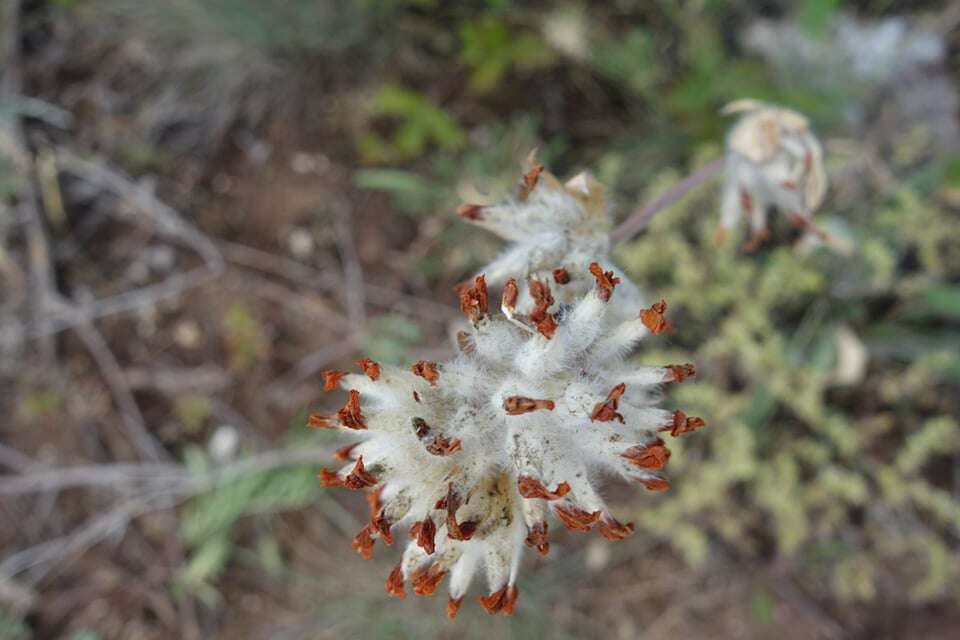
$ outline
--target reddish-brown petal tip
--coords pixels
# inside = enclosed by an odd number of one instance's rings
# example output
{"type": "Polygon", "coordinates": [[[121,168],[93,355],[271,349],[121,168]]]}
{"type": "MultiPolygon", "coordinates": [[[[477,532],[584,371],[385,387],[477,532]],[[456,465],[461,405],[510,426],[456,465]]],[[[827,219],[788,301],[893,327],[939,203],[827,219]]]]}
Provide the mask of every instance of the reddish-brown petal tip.
{"type": "Polygon", "coordinates": [[[458,292],[461,311],[473,322],[475,322],[487,314],[488,308],[488,292],[484,275],[481,274],[474,279],[474,287],[460,286],[458,292]]]}
{"type": "Polygon", "coordinates": [[[361,430],[367,429],[365,418],[361,413],[360,402],[360,391],[353,389],[349,391],[349,397],[347,402],[344,407],[339,410],[337,415],[342,425],[350,429],[361,430]]]}
{"type": "Polygon", "coordinates": [[[547,410],[552,411],[555,407],[555,401],[547,399],[536,399],[520,396],[510,396],[505,398],[502,405],[505,411],[509,415],[520,415],[539,410],[547,410]]]}
{"type": "Polygon", "coordinates": [[[414,374],[427,380],[430,384],[435,386],[439,378],[439,374],[436,363],[430,361],[422,360],[412,365],[411,370],[414,374]]]}
{"type": "Polygon", "coordinates": [[[613,271],[604,271],[598,263],[594,262],[589,265],[589,271],[596,278],[597,293],[601,300],[605,302],[609,300],[613,292],[615,286],[620,283],[620,279],[614,275],[613,271]]]}
{"type": "Polygon", "coordinates": [[[696,375],[696,369],[694,365],[690,363],[678,365],[669,365],[664,368],[668,370],[664,382],[675,382],[680,383],[687,379],[696,375]]]}
{"type": "Polygon", "coordinates": [[[471,221],[476,221],[482,219],[482,215],[483,205],[471,204],[462,204],[457,207],[456,212],[463,219],[471,221]]]}
{"type": "Polygon", "coordinates": [[[435,551],[435,542],[436,526],[432,518],[428,517],[423,520],[414,523],[409,532],[410,537],[414,539],[419,547],[421,547],[428,554],[433,554],[435,551]]]}
{"type": "Polygon", "coordinates": [[[545,522],[536,523],[528,530],[528,534],[525,540],[526,545],[536,549],[540,555],[547,555],[550,547],[547,536],[548,532],[548,524],[545,522]]]}
{"type": "Polygon", "coordinates": [[[569,283],[571,279],[569,272],[564,268],[558,268],[553,270],[553,276],[554,280],[557,284],[564,285],[569,283]]]}
{"type": "Polygon", "coordinates": [[[522,176],[520,187],[519,196],[520,200],[525,200],[536,186],[537,183],[541,174],[545,168],[542,164],[535,165],[522,176]]]}
{"type": "Polygon", "coordinates": [[[361,443],[354,443],[337,449],[334,454],[335,459],[339,460],[344,461],[352,459],[351,454],[352,450],[361,443]]]}
{"type": "Polygon", "coordinates": [[[634,533],[635,527],[633,523],[621,523],[612,517],[608,518],[601,518],[597,526],[602,536],[610,540],[622,540],[628,537],[634,533]]]}
{"type": "Polygon", "coordinates": [[[530,294],[535,303],[535,307],[530,316],[530,320],[534,325],[539,333],[548,339],[552,338],[558,326],[555,316],[548,312],[549,307],[553,305],[555,301],[549,287],[546,283],[530,278],[528,284],[530,294]]]}
{"type": "Polygon", "coordinates": [[[464,541],[471,539],[476,529],[478,523],[470,521],[462,522],[458,523],[456,519],[456,512],[459,508],[462,500],[453,487],[453,483],[448,483],[448,489],[446,497],[439,500],[434,507],[437,509],[446,509],[447,513],[446,523],[448,537],[455,540],[464,541]]]}
{"type": "Polygon", "coordinates": [[[649,445],[640,445],[632,447],[626,450],[621,456],[626,459],[629,463],[641,468],[654,470],[659,469],[665,466],[670,457],[671,453],[669,449],[665,446],[662,440],[658,439],[649,445]]]}
{"type": "Polygon", "coordinates": [[[426,568],[422,568],[415,570],[411,577],[411,584],[415,594],[423,596],[430,596],[434,594],[439,584],[447,573],[439,564],[435,563],[426,568]]]}
{"type": "Polygon", "coordinates": [[[620,397],[625,393],[626,387],[625,383],[620,383],[611,390],[604,401],[596,404],[591,414],[591,421],[599,421],[604,422],[616,419],[623,425],[624,419],[622,415],[617,412],[620,397]]]}
{"type": "Polygon", "coordinates": [[[371,529],[370,525],[367,525],[355,536],[352,542],[352,547],[361,555],[368,560],[372,559],[372,552],[374,544],[374,540],[371,535],[371,529]]]}
{"type": "Polygon", "coordinates": [[[307,425],[312,428],[328,428],[326,429],[336,428],[336,425],[331,417],[318,414],[309,415],[307,425]]]}
{"type": "Polygon", "coordinates": [[[600,511],[589,512],[575,507],[567,507],[556,505],[553,508],[555,513],[568,528],[579,531],[589,531],[592,525],[602,516],[600,511]]]}
{"type": "Polygon", "coordinates": [[[522,497],[529,499],[535,499],[556,500],[568,494],[571,489],[570,485],[566,482],[560,482],[553,491],[548,490],[538,479],[527,476],[522,476],[518,478],[518,490],[522,497]]]}
{"type": "Polygon", "coordinates": [[[515,307],[519,293],[516,281],[514,278],[509,278],[504,285],[501,300],[501,305],[503,309],[512,312],[515,307]]]}
{"type": "Polygon", "coordinates": [[[462,450],[462,445],[461,440],[457,439],[452,440],[441,435],[435,435],[432,441],[427,444],[426,448],[429,453],[436,456],[447,456],[462,450]]]}
{"type": "Polygon", "coordinates": [[[373,529],[377,531],[385,544],[392,545],[394,540],[391,529],[391,524],[387,519],[384,513],[381,510],[376,516],[372,518],[371,523],[373,529]]]}
{"type": "Polygon", "coordinates": [[[341,378],[342,378],[346,375],[343,371],[335,370],[329,370],[321,372],[325,391],[332,391],[336,389],[341,378]]]}
{"type": "Polygon", "coordinates": [[[366,498],[370,508],[371,523],[375,519],[380,512],[383,506],[381,499],[381,495],[383,490],[383,486],[375,488],[368,492],[366,498]]]}
{"type": "Polygon", "coordinates": [[[641,311],[640,316],[641,322],[654,334],[658,334],[668,330],[672,327],[663,315],[667,308],[667,304],[662,298],[659,302],[655,303],[649,308],[641,311]]]}
{"type": "Polygon", "coordinates": [[[657,477],[639,480],[649,491],[663,491],[668,490],[671,486],[669,482],[665,479],[657,477]]]}
{"type": "Polygon", "coordinates": [[[449,619],[454,619],[457,615],[462,603],[463,598],[462,597],[455,599],[451,596],[448,596],[448,601],[446,607],[446,614],[449,619]]]}
{"type": "Polygon", "coordinates": [[[680,410],[675,410],[672,415],[669,423],[659,428],[658,431],[663,432],[669,432],[672,437],[676,437],[682,434],[687,433],[706,426],[705,421],[701,418],[695,416],[687,417],[685,413],[680,410]]]}
{"type": "Polygon", "coordinates": [[[404,590],[404,580],[402,572],[402,567],[399,562],[391,571],[386,582],[386,592],[390,595],[396,597],[403,598],[407,595],[404,590]]]}
{"type": "Polygon", "coordinates": [[[365,469],[363,462],[363,456],[359,456],[353,468],[350,472],[343,480],[343,485],[348,488],[353,489],[361,489],[370,487],[377,484],[377,479],[365,469]]]}
{"type": "Polygon", "coordinates": [[[330,488],[343,486],[343,481],[337,473],[326,468],[322,468],[319,473],[318,476],[322,486],[330,488]]]}
{"type": "Polygon", "coordinates": [[[369,358],[365,357],[358,361],[357,364],[366,375],[373,381],[375,381],[379,379],[381,373],[381,369],[379,364],[369,358]]]}
{"type": "Polygon", "coordinates": [[[513,613],[518,596],[518,590],[515,585],[505,586],[487,596],[481,596],[479,599],[480,604],[491,614],[503,613],[508,615],[513,613]]]}

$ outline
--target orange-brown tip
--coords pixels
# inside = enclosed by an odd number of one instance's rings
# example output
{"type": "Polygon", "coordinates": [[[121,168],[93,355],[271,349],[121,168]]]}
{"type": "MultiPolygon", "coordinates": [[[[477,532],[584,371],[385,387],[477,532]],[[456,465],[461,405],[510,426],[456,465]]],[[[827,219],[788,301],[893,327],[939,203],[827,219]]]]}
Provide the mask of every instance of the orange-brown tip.
{"type": "Polygon", "coordinates": [[[647,478],[640,481],[645,487],[647,489],[651,491],[664,491],[669,489],[672,485],[668,481],[662,478],[647,478]]]}
{"type": "Polygon", "coordinates": [[[655,303],[649,308],[641,311],[640,318],[642,323],[654,334],[662,333],[670,328],[670,324],[665,319],[664,314],[667,308],[667,303],[662,298],[659,302],[655,303]]]}
{"type": "Polygon", "coordinates": [[[522,476],[518,478],[518,491],[522,497],[529,499],[535,499],[556,500],[568,494],[571,489],[570,485],[566,482],[560,482],[552,492],[537,479],[529,476],[522,476]]]}
{"type": "Polygon", "coordinates": [[[387,579],[385,587],[388,594],[395,597],[405,598],[406,594],[404,590],[404,580],[402,572],[402,565],[399,563],[394,566],[387,579]]]}
{"type": "Polygon", "coordinates": [[[435,386],[439,378],[439,374],[436,363],[424,360],[420,360],[411,366],[411,371],[416,375],[423,378],[432,385],[435,386]]]}
{"type": "Polygon", "coordinates": [[[374,540],[371,535],[370,526],[368,525],[363,528],[354,538],[352,542],[352,547],[361,555],[368,560],[372,559],[372,552],[374,544],[374,540]]]}
{"type": "Polygon", "coordinates": [[[482,211],[484,207],[482,205],[472,204],[462,204],[457,207],[456,211],[457,215],[466,220],[471,221],[476,221],[482,219],[482,211]]]}
{"type": "Polygon", "coordinates": [[[696,375],[696,369],[694,365],[690,363],[678,365],[669,365],[664,368],[668,370],[664,382],[674,382],[679,383],[696,375]]]}
{"type": "Polygon", "coordinates": [[[620,279],[614,275],[613,271],[604,271],[596,261],[589,265],[589,271],[596,278],[597,291],[598,295],[604,302],[608,301],[612,295],[615,286],[620,283],[620,279]]]}
{"type": "Polygon", "coordinates": [[[339,383],[340,379],[346,375],[343,371],[335,370],[328,370],[321,372],[325,391],[332,391],[336,389],[339,383]]]}
{"type": "Polygon", "coordinates": [[[635,446],[626,450],[621,456],[626,459],[629,463],[641,468],[654,470],[659,469],[665,466],[670,457],[671,453],[669,449],[665,446],[662,440],[657,439],[655,442],[645,446],[635,446]]]}
{"type": "Polygon", "coordinates": [[[448,601],[446,607],[446,614],[449,619],[454,619],[457,615],[461,606],[463,598],[462,597],[455,599],[451,597],[453,596],[448,596],[448,601]]]}
{"type": "Polygon", "coordinates": [[[366,375],[373,381],[378,380],[381,374],[381,369],[379,364],[369,358],[365,357],[357,362],[357,364],[366,375]]]}
{"type": "Polygon", "coordinates": [[[616,541],[625,539],[634,533],[635,527],[633,523],[622,524],[614,518],[610,517],[608,518],[601,518],[597,526],[602,536],[607,539],[616,541]]]}

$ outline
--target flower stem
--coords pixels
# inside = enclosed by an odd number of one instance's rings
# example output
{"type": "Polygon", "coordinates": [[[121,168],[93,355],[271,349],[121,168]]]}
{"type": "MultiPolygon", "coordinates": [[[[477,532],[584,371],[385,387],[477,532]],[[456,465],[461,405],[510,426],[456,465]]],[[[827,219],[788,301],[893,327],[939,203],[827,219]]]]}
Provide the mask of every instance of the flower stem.
{"type": "Polygon", "coordinates": [[[720,173],[724,165],[723,158],[716,158],[685,178],[662,194],[655,200],[635,211],[611,233],[611,240],[612,246],[616,246],[631,238],[644,229],[655,215],[678,201],[694,189],[709,181],[720,173]]]}

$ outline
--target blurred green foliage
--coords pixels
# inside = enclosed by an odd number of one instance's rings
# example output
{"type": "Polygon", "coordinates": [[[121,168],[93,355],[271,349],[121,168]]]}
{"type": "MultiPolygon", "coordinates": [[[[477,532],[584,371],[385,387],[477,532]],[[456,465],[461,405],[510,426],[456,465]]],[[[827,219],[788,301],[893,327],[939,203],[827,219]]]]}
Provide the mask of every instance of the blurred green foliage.
{"type": "MultiPolygon", "coordinates": [[[[174,587],[182,593],[188,593],[202,599],[211,607],[220,603],[220,596],[215,586],[215,579],[223,572],[235,549],[236,537],[235,525],[245,516],[269,514],[305,506],[314,502],[322,490],[316,479],[316,470],[309,465],[298,465],[266,472],[253,472],[220,484],[192,499],[182,510],[180,521],[180,533],[182,541],[189,552],[188,560],[179,573],[174,587]]],[[[268,534],[263,534],[257,540],[264,566],[276,569],[283,562],[268,534]]],[[[186,464],[193,474],[201,475],[211,470],[210,461],[200,449],[192,448],[186,451],[186,464]]]]}
{"type": "Polygon", "coordinates": [[[398,123],[388,141],[369,131],[362,134],[358,142],[361,156],[368,161],[392,159],[404,159],[422,154],[431,143],[443,150],[455,150],[461,148],[465,139],[462,131],[449,114],[415,91],[400,87],[388,85],[380,88],[371,103],[369,114],[375,118],[390,117],[398,123]]]}
{"type": "Polygon", "coordinates": [[[824,249],[807,256],[788,246],[775,246],[755,257],[713,247],[714,219],[703,214],[714,209],[714,190],[658,215],[645,236],[621,248],[618,257],[629,273],[657,297],[667,298],[680,327],[677,334],[641,356],[645,363],[693,361],[698,365],[698,383],[674,389],[670,397],[679,407],[705,417],[712,426],[693,438],[674,443],[678,450],[671,463],[676,489],[652,509],[645,504],[630,515],[669,541],[694,565],[705,560],[714,537],[747,556],[763,556],[769,547],[833,585],[836,595],[855,600],[872,599],[884,579],[901,580],[913,600],[935,600],[956,595],[960,563],[951,552],[960,528],[960,505],[954,497],[954,462],[960,451],[955,370],[960,358],[960,334],[956,329],[960,251],[953,249],[947,236],[960,230],[950,212],[906,185],[885,199],[879,212],[868,203],[847,215],[847,223],[862,241],[852,256],[840,257],[824,249]],[[842,326],[863,339],[871,362],[859,380],[844,382],[837,380],[842,326]]]}
{"type": "Polygon", "coordinates": [[[506,73],[513,67],[522,72],[528,72],[547,66],[554,58],[554,53],[537,33],[530,31],[511,31],[500,17],[489,15],[474,21],[462,23],[459,32],[462,45],[459,58],[470,68],[469,86],[472,90],[483,93],[494,89],[506,73]]]}

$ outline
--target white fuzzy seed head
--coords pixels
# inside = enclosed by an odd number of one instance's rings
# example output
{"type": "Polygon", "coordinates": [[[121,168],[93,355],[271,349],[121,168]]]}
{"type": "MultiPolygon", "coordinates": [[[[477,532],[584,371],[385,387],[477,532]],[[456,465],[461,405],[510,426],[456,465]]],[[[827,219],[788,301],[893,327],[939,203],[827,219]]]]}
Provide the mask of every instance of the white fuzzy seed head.
{"type": "Polygon", "coordinates": [[[767,236],[767,210],[774,207],[800,228],[809,228],[812,215],[822,202],[827,186],[821,145],[810,129],[808,120],[796,111],[746,98],[729,104],[723,110],[723,114],[742,114],[727,135],[725,154],[725,179],[723,188],[720,235],[732,228],[744,217],[749,217],[753,234],[752,244],[760,244],[767,236]]]}
{"type": "MultiPolygon", "coordinates": [[[[586,532],[595,526],[604,537],[617,541],[633,533],[633,524],[616,521],[596,489],[599,478],[615,475],[657,491],[670,487],[660,473],[670,454],[661,435],[676,436],[703,426],[703,420],[656,408],[659,386],[695,375],[691,364],[659,368],[627,366],[622,358],[643,336],[668,330],[663,300],[647,309],[634,309],[632,319],[614,322],[612,298],[618,281],[612,273],[593,263],[587,270],[595,285],[571,305],[555,301],[549,284],[535,285],[538,305],[531,314],[512,313],[512,318],[490,312],[484,276],[460,290],[460,305],[471,326],[459,336],[460,355],[446,363],[417,362],[408,370],[360,360],[362,374],[324,373],[326,389],[344,387],[350,398],[336,416],[312,416],[311,426],[341,429],[355,440],[336,455],[347,462],[339,471],[322,470],[320,477],[325,485],[369,490],[371,521],[354,539],[353,548],[369,559],[376,539],[392,544],[395,531],[407,530],[410,538],[401,560],[388,577],[387,592],[403,597],[407,581],[419,595],[430,595],[449,573],[448,615],[455,615],[476,571],[484,570],[489,591],[479,602],[491,613],[512,613],[518,594],[516,580],[524,545],[546,554],[550,513],[569,528],[586,532]]],[[[508,285],[501,306],[510,309],[513,295],[508,285]]]]}
{"type": "MultiPolygon", "coordinates": [[[[602,187],[589,173],[580,173],[563,184],[541,164],[534,164],[532,157],[529,161],[531,168],[524,173],[514,195],[501,203],[489,205],[464,204],[458,208],[459,215],[467,221],[490,231],[512,243],[497,259],[481,270],[490,286],[500,288],[512,277],[519,281],[518,312],[529,314],[537,304],[524,285],[531,279],[550,284],[563,284],[555,292],[559,304],[571,304],[589,292],[594,284],[587,267],[592,263],[608,264],[611,246],[609,235],[611,222],[602,187]]],[[[614,269],[615,274],[621,281],[618,310],[642,304],[642,296],[638,288],[622,273],[614,269]]]]}

